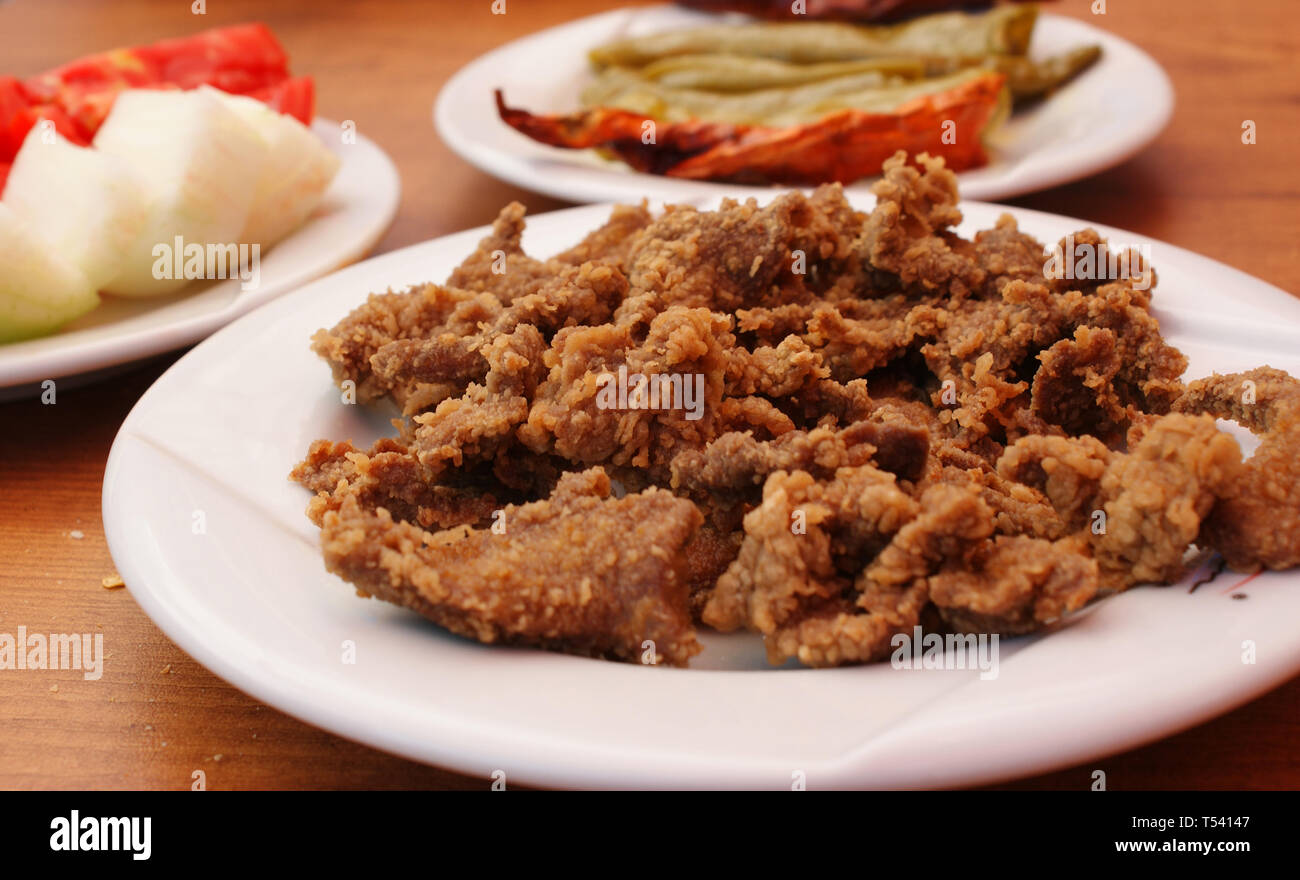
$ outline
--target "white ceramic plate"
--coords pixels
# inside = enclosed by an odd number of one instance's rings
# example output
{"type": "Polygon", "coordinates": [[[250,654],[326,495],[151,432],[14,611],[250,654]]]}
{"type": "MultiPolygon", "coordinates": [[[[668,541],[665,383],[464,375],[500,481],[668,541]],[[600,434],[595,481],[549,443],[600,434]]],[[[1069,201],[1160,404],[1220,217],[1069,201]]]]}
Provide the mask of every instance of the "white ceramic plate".
{"type": "MultiPolygon", "coordinates": [[[[735,185],[676,179],[640,173],[589,151],[564,150],[539,144],[510,128],[498,118],[492,91],[502,87],[508,104],[538,113],[567,113],[579,109],[579,93],[589,77],[585,51],[609,40],[713,22],[718,18],[671,5],[619,10],[580,19],[512,42],[473,61],[449,80],[436,101],[433,118],[440,136],[459,156],[487,173],[524,188],[575,202],[634,201],[644,197],[671,202],[738,189],[735,185]]],[[[989,166],[959,174],[962,195],[974,199],[1003,199],[1082,178],[1124,161],[1154,139],[1167,123],[1175,101],[1169,80],[1158,64],[1136,46],[1100,28],[1068,18],[1040,13],[1030,51],[1033,56],[1049,55],[1090,43],[1102,45],[1103,58],[1045,102],[1016,114],[993,138],[989,166]]],[[[867,190],[870,179],[857,182],[852,188],[867,190]]]]}
{"type": "Polygon", "coordinates": [[[260,261],[260,282],[255,290],[241,291],[239,279],[191,284],[172,296],[147,299],[105,297],[101,306],[51,336],[0,346],[0,400],[32,394],[44,380],[93,374],[193,343],[254,308],[366,254],[389,227],[400,200],[400,179],[392,162],[377,145],[358,135],[354,143],[342,144],[340,124],[319,118],[312,127],[341,159],[340,169],[318,208],[301,228],[266,252],[260,261]]]}
{"type": "MultiPolygon", "coordinates": [[[[1227,595],[1242,577],[1228,572],[1189,595],[1188,585],[1137,589],[1096,604],[1053,632],[1004,642],[998,678],[982,682],[975,671],[903,671],[884,665],[826,670],[768,669],[755,635],[705,635],[706,650],[687,671],[619,664],[529,650],[489,647],[454,637],[397,606],[357,598],[350,587],[324,571],[316,529],[303,514],[308,495],[285,477],[313,440],[321,437],[366,443],[391,430],[385,413],[342,404],[325,364],[308,350],[309,334],[340,319],[371,292],[444,277],[487,230],[479,228],[356,264],[269,304],[223,329],[182,358],[146,393],[125,421],[111,451],[104,482],[103,515],[111,555],[137,601],[170,638],[208,668],[255,697],[319,727],[391,752],[485,777],[501,769],[509,781],[556,786],[788,786],[798,770],[811,786],[925,787],[984,783],[1086,761],[1172,733],[1247,701],[1300,671],[1300,573],[1267,573],[1241,588],[1245,601],[1227,595]],[[1242,664],[1242,642],[1255,641],[1257,663],[1242,664]],[[344,641],[355,644],[356,665],[342,663],[344,641]]],[[[1150,251],[1161,278],[1157,298],[1167,335],[1190,355],[1192,376],[1270,363],[1300,375],[1300,302],[1258,279],[1158,241],[1150,251]]],[[[524,237],[529,251],[542,256],[568,246],[608,216],[604,206],[587,206],[534,217],[524,237]]],[[[1016,209],[1023,228],[1050,242],[1087,224],[1067,218],[1016,209]]],[[[964,234],[992,225],[1001,207],[968,202],[964,234]]],[[[1132,234],[1104,229],[1114,243],[1142,243],[1132,234]]]]}

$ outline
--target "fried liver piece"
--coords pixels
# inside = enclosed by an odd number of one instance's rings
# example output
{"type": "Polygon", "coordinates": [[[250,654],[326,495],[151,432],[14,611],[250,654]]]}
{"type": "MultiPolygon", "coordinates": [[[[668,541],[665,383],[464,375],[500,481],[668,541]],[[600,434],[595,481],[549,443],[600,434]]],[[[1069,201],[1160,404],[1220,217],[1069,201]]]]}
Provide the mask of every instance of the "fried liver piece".
{"type": "MultiPolygon", "coordinates": [[[[918,625],[929,600],[929,575],[945,563],[963,558],[990,536],[993,527],[991,511],[974,492],[951,486],[939,486],[927,491],[919,503],[920,512],[899,528],[880,552],[853,581],[852,593],[821,603],[806,603],[782,621],[766,639],[769,662],[778,663],[793,657],[807,666],[830,666],[879,661],[890,654],[893,635],[908,632],[918,625]]],[[[879,522],[893,523],[892,518],[915,509],[887,496],[877,499],[879,522]]]]}
{"type": "Polygon", "coordinates": [[[422,389],[415,383],[397,384],[374,371],[371,359],[387,345],[413,340],[415,344],[433,338],[458,339],[475,333],[479,322],[490,318],[500,311],[500,305],[493,297],[426,283],[401,292],[374,293],[360,306],[329,330],[321,329],[312,337],[312,350],[329,363],[336,384],[354,383],[357,403],[367,404],[389,395],[402,406],[409,397],[428,397],[435,403],[457,390],[455,383],[422,389]]]}
{"type": "Polygon", "coordinates": [[[1238,570],[1283,569],[1300,565],[1300,382],[1283,371],[1265,366],[1243,373],[1216,375],[1190,383],[1173,408],[1180,412],[1200,412],[1235,421],[1261,437],[1260,444],[1234,480],[1224,486],[1202,528],[1201,539],[1221,553],[1230,566],[1238,570]]]}
{"type": "Polygon", "coordinates": [[[1112,452],[1092,437],[1069,439],[1036,435],[1022,438],[1009,448],[998,464],[1001,475],[1039,487],[1052,502],[1063,519],[1079,527],[1097,561],[1104,587],[1121,590],[1138,583],[1169,583],[1183,575],[1185,553],[1200,531],[1202,522],[1217,500],[1239,480],[1241,471],[1240,447],[1232,437],[1218,430],[1213,418],[1175,413],[1155,419],[1129,453],[1112,452]]]}
{"type": "Polygon", "coordinates": [[[762,503],[745,516],[745,537],[736,560],[719,580],[702,616],[706,623],[725,632],[746,626],[768,635],[809,607],[833,602],[851,587],[854,575],[918,512],[918,504],[899,489],[891,475],[868,465],[838,469],[832,482],[818,482],[808,471],[776,471],[766,478],[762,503]]]}
{"type": "Polygon", "coordinates": [[[840,469],[832,482],[818,483],[808,472],[774,472],[765,483],[763,503],[745,517],[745,538],[736,561],[720,579],[703,612],[704,622],[724,631],[745,627],[764,634],[769,660],[776,665],[794,657],[807,666],[828,666],[877,660],[889,654],[891,636],[915,627],[929,599],[927,577],[946,562],[964,557],[993,533],[993,513],[973,490],[944,485],[927,490],[919,502],[900,490],[891,474],[866,466],[840,469]]]}
{"type": "Polygon", "coordinates": [[[411,608],[453,632],[486,643],[531,645],[573,653],[642,662],[651,650],[655,661],[680,666],[699,650],[688,612],[688,588],[680,554],[701,521],[693,505],[658,488],[613,500],[605,471],[596,468],[563,476],[549,499],[503,509],[498,530],[461,528],[433,533],[393,518],[385,508],[365,509],[353,493],[344,493],[339,507],[322,516],[322,541],[327,569],[356,586],[358,592],[411,608]]]}
{"type": "Polygon", "coordinates": [[[1088,556],[1080,537],[1069,537],[1055,542],[1023,535],[1000,536],[980,546],[963,567],[951,567],[929,578],[929,597],[950,629],[963,633],[998,633],[1006,637],[1031,632],[1084,606],[1099,590],[1098,562],[1088,556]]]}
{"type": "Polygon", "coordinates": [[[488,523],[493,512],[504,504],[493,493],[472,485],[451,485],[428,482],[417,458],[395,439],[381,439],[369,452],[363,452],[346,442],[317,441],[311,447],[307,458],[292,471],[289,477],[315,493],[307,510],[310,519],[319,526],[326,512],[339,509],[343,495],[349,495],[368,509],[384,508],[396,520],[408,522],[427,528],[445,529],[461,525],[480,525],[488,523]]]}

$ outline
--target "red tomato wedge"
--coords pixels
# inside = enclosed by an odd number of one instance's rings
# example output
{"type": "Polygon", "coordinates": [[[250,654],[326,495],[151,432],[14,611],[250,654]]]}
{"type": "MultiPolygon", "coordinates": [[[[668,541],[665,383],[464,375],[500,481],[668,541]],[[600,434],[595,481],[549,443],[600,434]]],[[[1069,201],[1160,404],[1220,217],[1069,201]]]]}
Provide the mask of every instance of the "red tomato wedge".
{"type": "Polygon", "coordinates": [[[6,162],[14,157],[21,142],[21,137],[15,139],[13,121],[31,106],[31,101],[23,89],[20,81],[13,77],[0,77],[0,162],[6,162]]]}
{"type": "Polygon", "coordinates": [[[206,84],[234,94],[244,94],[287,79],[289,75],[287,55],[269,28],[263,22],[212,30],[190,37],[168,40],[131,50],[131,54],[143,62],[157,81],[188,89],[206,84]]]}
{"type": "Polygon", "coordinates": [[[20,81],[12,77],[0,77],[0,173],[0,192],[3,192],[3,179],[7,174],[12,160],[16,155],[30,129],[42,119],[49,120],[58,132],[76,144],[85,144],[89,141],[71,119],[57,105],[36,103],[20,81]]]}
{"type": "Polygon", "coordinates": [[[309,125],[314,117],[314,106],[315,98],[314,81],[309,77],[296,77],[280,83],[272,87],[247,93],[249,97],[254,97],[281,113],[294,117],[305,125],[309,125]]]}
{"type": "Polygon", "coordinates": [[[266,24],[255,23],[216,29],[140,47],[116,49],[82,58],[25,80],[0,76],[0,193],[9,167],[29,130],[41,119],[50,120],[61,134],[78,144],[89,144],[121,91],[135,88],[192,89],[205,84],[230,93],[254,97],[308,125],[314,114],[314,82],[308,77],[291,78],[286,53],[266,24]]]}

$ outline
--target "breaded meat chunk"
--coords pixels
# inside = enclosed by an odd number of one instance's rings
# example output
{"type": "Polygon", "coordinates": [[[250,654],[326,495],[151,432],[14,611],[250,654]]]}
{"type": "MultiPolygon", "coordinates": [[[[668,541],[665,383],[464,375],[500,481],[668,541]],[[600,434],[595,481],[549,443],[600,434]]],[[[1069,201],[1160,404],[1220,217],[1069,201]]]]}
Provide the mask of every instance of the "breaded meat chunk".
{"type": "Polygon", "coordinates": [[[1202,540],[1220,552],[1231,567],[1239,570],[1284,569],[1300,565],[1300,382],[1283,371],[1266,366],[1242,373],[1213,376],[1191,383],[1173,408],[1181,412],[1197,412],[1235,421],[1260,436],[1260,444],[1233,481],[1224,486],[1202,529],[1202,540]]]}
{"type": "Polygon", "coordinates": [[[1000,536],[982,544],[961,567],[951,566],[928,579],[929,597],[950,629],[962,633],[996,633],[1007,637],[1032,632],[1084,606],[1099,590],[1098,563],[1087,554],[1081,538],[1072,536],[1055,542],[1023,535],[1000,536]]]}
{"type": "Polygon", "coordinates": [[[600,468],[564,476],[549,499],[506,508],[490,529],[461,528],[434,533],[395,519],[384,509],[365,509],[354,494],[346,494],[337,510],[325,512],[321,528],[326,567],[364,593],[410,608],[455,633],[487,643],[531,645],[573,653],[643,662],[643,655],[652,650],[654,661],[683,666],[699,649],[690,621],[687,580],[681,554],[701,520],[692,504],[657,488],[619,499],[610,498],[610,480],[600,468]]]}
{"type": "Polygon", "coordinates": [[[289,477],[315,493],[308,506],[308,517],[319,526],[326,512],[338,509],[345,494],[369,509],[385,508],[394,519],[416,524],[425,528],[444,529],[460,525],[480,525],[489,523],[492,513],[505,502],[473,482],[462,480],[452,484],[427,481],[418,459],[396,440],[384,438],[365,453],[346,442],[317,441],[311,447],[307,458],[295,468],[289,477]]]}
{"type": "Polygon", "coordinates": [[[999,461],[999,472],[1009,479],[1018,480],[1042,490],[1060,516],[1086,536],[1106,589],[1121,590],[1138,583],[1168,583],[1182,576],[1186,551],[1197,538],[1202,522],[1220,497],[1239,479],[1241,468],[1240,448],[1234,439],[1218,429],[1213,418],[1174,413],[1158,418],[1145,431],[1131,452],[1112,452],[1093,437],[1073,439],[1035,435],[1016,440],[999,461]]]}
{"type": "MultiPolygon", "coordinates": [[[[766,639],[769,663],[777,664],[794,657],[802,664],[815,667],[879,661],[891,653],[891,640],[897,633],[909,633],[919,624],[929,601],[928,576],[947,562],[962,559],[987,540],[992,531],[992,513],[975,493],[950,486],[939,486],[927,491],[919,503],[920,512],[898,529],[877,556],[854,579],[851,592],[822,604],[804,604],[800,612],[785,619],[766,639]]],[[[897,515],[915,509],[892,498],[878,496],[874,500],[889,526],[897,515]]],[[[867,524],[868,529],[878,534],[882,519],[867,524]]]]}

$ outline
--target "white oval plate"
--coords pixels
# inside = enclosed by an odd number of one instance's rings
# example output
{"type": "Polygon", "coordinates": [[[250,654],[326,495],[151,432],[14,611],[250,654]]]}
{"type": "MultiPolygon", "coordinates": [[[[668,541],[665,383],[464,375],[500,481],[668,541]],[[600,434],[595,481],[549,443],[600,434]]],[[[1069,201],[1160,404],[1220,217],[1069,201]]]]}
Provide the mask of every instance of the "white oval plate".
{"type": "MultiPolygon", "coordinates": [[[[316,529],[303,514],[308,495],[285,476],[317,437],[369,442],[392,431],[385,413],[342,404],[326,365],[307,349],[311,332],[336,322],[372,292],[445,277],[487,231],[485,227],[439,239],[356,264],[277,300],[216,333],[177,362],[141,399],[120,428],[108,462],[103,489],[104,530],[117,568],[140,605],[171,639],[209,669],[251,695],[312,724],[384,750],[483,777],[502,769],[508,781],[555,786],[629,787],[730,786],[786,788],[799,770],[810,787],[922,787],[978,784],[1040,772],[1113,753],[1180,730],[1244,702],[1300,672],[1300,573],[1268,573],[1244,586],[1245,602],[1227,595],[1243,577],[1228,572],[1189,595],[1188,585],[1133,590],[1094,605],[1052,632],[1003,642],[999,677],[982,682],[975,671],[907,671],[883,665],[825,670],[767,669],[757,636],[704,634],[705,651],[688,670],[642,667],[527,650],[485,646],[449,635],[410,612],[356,595],[323,568],[316,529]],[[1244,640],[1255,642],[1256,663],[1241,662],[1244,640]],[[345,641],[355,645],[356,664],[342,663],[345,641]]],[[[1164,328],[1191,358],[1190,375],[1270,364],[1300,374],[1300,303],[1280,290],[1201,256],[1158,242],[1152,245],[1164,328]]],[[[529,251],[543,256],[568,246],[607,217],[607,206],[587,206],[533,217],[524,236],[529,251]]],[[[1048,242],[1088,224],[1068,218],[1015,209],[1023,227],[1048,242]]],[[[967,202],[964,234],[993,225],[1001,207],[967,202]]],[[[1115,243],[1142,243],[1135,235],[1101,228],[1115,243]]]]}
{"type": "MultiPolygon", "coordinates": [[[[636,201],[644,197],[664,201],[678,201],[742,189],[736,185],[677,179],[636,172],[619,162],[605,160],[592,151],[565,150],[542,145],[511,129],[498,118],[493,89],[502,88],[508,104],[537,113],[567,113],[579,109],[579,93],[589,77],[586,50],[610,40],[718,21],[715,17],[669,5],[619,10],[587,17],[511,42],[476,59],[453,76],[439,94],[433,111],[437,132],[453,151],[486,173],[527,189],[574,202],[636,201]]],[[[1091,24],[1040,12],[1030,52],[1037,57],[1092,43],[1102,45],[1102,59],[1046,101],[1014,115],[991,139],[989,166],[959,174],[961,194],[972,199],[1003,199],[1085,177],[1124,161],[1152,141],[1169,121],[1174,102],[1172,86],[1160,65],[1133,44],[1091,24]]],[[[867,190],[872,179],[864,179],[850,188],[867,190]]],[[[750,187],[752,195],[772,191],[766,187],[750,187]]]]}
{"type": "Polygon", "coordinates": [[[170,296],[146,299],[109,297],[96,309],[51,336],[0,346],[0,400],[34,394],[43,380],[91,374],[188,345],[264,303],[367,254],[391,224],[400,200],[400,178],[391,160],[374,142],[358,135],[354,143],[342,144],[340,124],[319,118],[312,127],[341,159],[340,169],[320,205],[304,225],[265,253],[260,260],[260,282],[254,290],[242,291],[238,279],[192,284],[170,296]]]}

